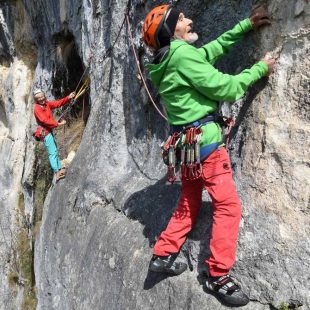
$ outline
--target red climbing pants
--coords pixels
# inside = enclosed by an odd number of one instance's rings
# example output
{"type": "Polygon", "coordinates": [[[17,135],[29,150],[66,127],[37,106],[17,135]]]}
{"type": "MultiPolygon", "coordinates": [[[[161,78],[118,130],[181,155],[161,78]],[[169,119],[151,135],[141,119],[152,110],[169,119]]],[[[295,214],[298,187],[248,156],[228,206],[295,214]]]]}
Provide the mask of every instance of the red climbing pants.
{"type": "Polygon", "coordinates": [[[177,207],[166,229],[161,234],[154,247],[154,255],[164,256],[178,252],[185,241],[187,235],[192,229],[195,223],[201,207],[202,199],[202,191],[204,187],[207,190],[212,200],[213,208],[213,223],[210,244],[211,256],[206,261],[211,276],[219,276],[227,274],[235,262],[236,247],[241,215],[241,207],[232,176],[232,172],[229,157],[224,146],[215,151],[203,162],[201,179],[191,181],[182,180],[182,185],[181,196],[177,207]]]}

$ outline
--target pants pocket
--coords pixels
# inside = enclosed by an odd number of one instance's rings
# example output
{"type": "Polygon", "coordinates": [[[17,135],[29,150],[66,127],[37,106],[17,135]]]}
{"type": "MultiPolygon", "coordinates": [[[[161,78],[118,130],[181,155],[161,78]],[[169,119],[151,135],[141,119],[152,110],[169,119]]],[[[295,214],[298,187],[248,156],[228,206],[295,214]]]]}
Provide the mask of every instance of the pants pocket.
{"type": "Polygon", "coordinates": [[[202,173],[202,179],[207,180],[213,177],[225,174],[230,174],[232,173],[230,161],[229,157],[225,148],[221,146],[221,148],[213,152],[206,161],[203,162],[202,173]]]}

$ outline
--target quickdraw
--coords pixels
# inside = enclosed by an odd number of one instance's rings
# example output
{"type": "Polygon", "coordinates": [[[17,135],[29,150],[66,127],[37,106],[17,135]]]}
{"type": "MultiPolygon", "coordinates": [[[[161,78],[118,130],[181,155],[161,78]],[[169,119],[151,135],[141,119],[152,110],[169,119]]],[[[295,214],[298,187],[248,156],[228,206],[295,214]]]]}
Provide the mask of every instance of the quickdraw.
{"type": "Polygon", "coordinates": [[[224,125],[225,128],[226,126],[226,133],[225,131],[226,140],[225,138],[226,142],[225,140],[226,149],[228,150],[230,142],[230,133],[232,129],[235,124],[235,120],[234,119],[230,117],[230,118],[223,117],[224,125]]]}
{"type": "Polygon", "coordinates": [[[200,147],[201,135],[202,131],[201,131],[200,127],[192,127],[187,129],[185,133],[185,142],[182,146],[181,151],[181,165],[182,179],[189,180],[194,180],[200,177],[202,171],[200,159],[200,147]]]}
{"type": "Polygon", "coordinates": [[[192,127],[187,129],[183,132],[175,132],[171,135],[168,138],[162,145],[162,155],[164,163],[168,166],[167,178],[170,183],[174,183],[176,179],[177,175],[178,168],[181,167],[182,179],[191,180],[198,179],[201,175],[200,149],[201,133],[201,129],[198,127],[192,127]]]}
{"type": "Polygon", "coordinates": [[[174,183],[176,179],[176,173],[178,162],[177,151],[177,147],[180,141],[181,133],[176,132],[171,135],[168,138],[162,145],[162,155],[164,163],[168,166],[167,177],[167,178],[170,183],[174,183]]]}
{"type": "MultiPolygon", "coordinates": [[[[201,157],[201,146],[200,146],[202,134],[201,126],[205,124],[204,122],[198,122],[198,126],[192,125],[193,126],[188,125],[170,135],[162,145],[162,155],[164,163],[168,166],[167,179],[170,183],[174,183],[177,177],[177,171],[180,171],[180,176],[182,180],[195,180],[201,177],[202,171],[202,165],[201,160],[206,159],[201,157]]],[[[217,115],[212,121],[218,122],[220,126],[226,128],[225,133],[226,138],[225,140],[227,149],[229,145],[230,132],[234,124],[233,118],[222,117],[217,115]]],[[[216,145],[221,145],[221,142],[216,145]]]]}

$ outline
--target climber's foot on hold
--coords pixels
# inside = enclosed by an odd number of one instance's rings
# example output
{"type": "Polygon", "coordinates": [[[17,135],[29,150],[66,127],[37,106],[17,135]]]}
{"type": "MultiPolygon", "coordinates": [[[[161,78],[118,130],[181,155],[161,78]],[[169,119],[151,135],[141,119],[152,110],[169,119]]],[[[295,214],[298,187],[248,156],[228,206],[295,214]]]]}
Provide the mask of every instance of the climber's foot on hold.
{"type": "Polygon", "coordinates": [[[57,182],[61,179],[65,178],[66,174],[66,169],[64,168],[60,169],[56,174],[56,182],[57,182]]]}
{"type": "Polygon", "coordinates": [[[223,304],[236,307],[245,306],[249,301],[249,297],[242,291],[240,286],[228,275],[226,275],[219,277],[210,277],[206,280],[205,284],[207,289],[212,292],[212,294],[218,298],[223,304]]]}
{"type": "Polygon", "coordinates": [[[187,268],[187,264],[180,262],[175,262],[175,260],[176,256],[172,254],[171,255],[165,256],[161,256],[153,255],[149,265],[149,270],[154,272],[167,273],[174,275],[178,275],[184,272],[187,268]]]}

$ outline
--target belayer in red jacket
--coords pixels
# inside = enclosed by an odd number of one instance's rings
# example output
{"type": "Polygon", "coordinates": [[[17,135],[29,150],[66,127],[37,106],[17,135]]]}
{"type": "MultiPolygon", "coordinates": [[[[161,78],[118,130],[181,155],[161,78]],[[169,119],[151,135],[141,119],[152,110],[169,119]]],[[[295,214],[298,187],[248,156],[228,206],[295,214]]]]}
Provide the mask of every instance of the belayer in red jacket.
{"type": "Polygon", "coordinates": [[[69,95],[59,100],[55,101],[47,101],[45,94],[41,89],[35,89],[33,95],[35,100],[34,111],[34,115],[36,119],[38,126],[34,135],[37,140],[43,141],[48,153],[50,164],[53,170],[56,175],[56,182],[60,179],[65,177],[65,170],[62,166],[59,156],[55,138],[53,134],[53,129],[59,126],[65,125],[67,123],[64,119],[58,122],[53,117],[52,110],[60,107],[64,105],[68,102],[75,97],[75,92],[70,93],[69,95]]]}

